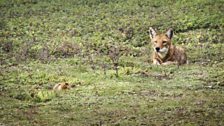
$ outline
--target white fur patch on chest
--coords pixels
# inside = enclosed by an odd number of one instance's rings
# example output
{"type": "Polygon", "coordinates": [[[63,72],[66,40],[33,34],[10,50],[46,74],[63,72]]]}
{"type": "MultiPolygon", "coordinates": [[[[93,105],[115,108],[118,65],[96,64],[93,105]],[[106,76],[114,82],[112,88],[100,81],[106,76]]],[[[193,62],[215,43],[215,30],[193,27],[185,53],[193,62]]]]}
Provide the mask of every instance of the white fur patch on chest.
{"type": "Polygon", "coordinates": [[[166,53],[158,53],[158,54],[160,58],[164,58],[166,55],[166,53]]]}
{"type": "Polygon", "coordinates": [[[168,51],[168,48],[165,48],[165,47],[161,49],[160,50],[158,53],[158,55],[162,58],[163,58],[167,55],[168,51]]]}

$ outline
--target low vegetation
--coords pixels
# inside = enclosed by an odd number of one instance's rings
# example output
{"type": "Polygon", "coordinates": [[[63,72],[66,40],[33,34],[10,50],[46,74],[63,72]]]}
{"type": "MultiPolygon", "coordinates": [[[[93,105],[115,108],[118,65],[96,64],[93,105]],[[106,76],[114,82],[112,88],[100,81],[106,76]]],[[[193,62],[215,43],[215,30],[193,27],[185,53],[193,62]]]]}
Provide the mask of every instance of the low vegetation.
{"type": "Polygon", "coordinates": [[[97,125],[168,125],[205,125],[218,126],[224,125],[224,65],[223,36],[224,18],[223,14],[224,2],[220,0],[180,0],[157,1],[149,0],[87,0],[83,1],[73,0],[62,1],[58,0],[0,0],[0,101],[0,125],[97,125]],[[171,26],[175,31],[173,42],[176,45],[183,46],[187,51],[189,64],[181,66],[155,66],[151,64],[150,56],[151,48],[147,30],[151,26],[165,32],[171,26]],[[72,88],[62,91],[53,91],[54,84],[67,82],[72,88]]]}

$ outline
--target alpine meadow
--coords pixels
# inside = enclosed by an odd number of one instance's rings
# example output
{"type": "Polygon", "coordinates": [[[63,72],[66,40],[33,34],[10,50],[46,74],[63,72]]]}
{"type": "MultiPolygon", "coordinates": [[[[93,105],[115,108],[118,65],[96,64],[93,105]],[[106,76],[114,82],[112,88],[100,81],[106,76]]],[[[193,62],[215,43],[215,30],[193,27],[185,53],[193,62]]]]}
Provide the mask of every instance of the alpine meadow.
{"type": "Polygon", "coordinates": [[[224,121],[224,0],[218,0],[0,0],[0,126],[224,126],[224,121]],[[149,30],[150,26],[164,34],[170,28],[172,28],[172,44],[185,49],[187,57],[187,63],[182,65],[177,64],[163,65],[154,65],[151,56],[153,50],[149,30]]]}

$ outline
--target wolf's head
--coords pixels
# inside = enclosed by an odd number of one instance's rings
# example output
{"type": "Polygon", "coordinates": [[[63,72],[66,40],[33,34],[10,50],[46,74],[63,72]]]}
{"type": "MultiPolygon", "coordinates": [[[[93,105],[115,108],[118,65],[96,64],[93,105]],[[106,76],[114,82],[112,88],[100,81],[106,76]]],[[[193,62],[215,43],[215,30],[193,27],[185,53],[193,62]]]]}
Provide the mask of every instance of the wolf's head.
{"type": "Polygon", "coordinates": [[[151,26],[149,29],[149,34],[151,39],[152,45],[153,48],[156,53],[158,53],[158,55],[162,58],[164,58],[168,52],[170,47],[172,43],[171,44],[171,40],[173,36],[173,30],[171,28],[169,29],[168,30],[166,33],[161,34],[157,34],[157,33],[151,26]]]}

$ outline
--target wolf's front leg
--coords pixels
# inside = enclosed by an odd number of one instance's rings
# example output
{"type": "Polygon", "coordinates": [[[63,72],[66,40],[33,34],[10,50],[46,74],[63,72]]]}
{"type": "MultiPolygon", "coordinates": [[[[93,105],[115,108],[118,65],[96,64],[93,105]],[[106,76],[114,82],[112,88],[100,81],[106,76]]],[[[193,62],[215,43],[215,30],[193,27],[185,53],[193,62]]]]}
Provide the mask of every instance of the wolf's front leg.
{"type": "Polygon", "coordinates": [[[159,61],[157,59],[153,59],[153,64],[156,65],[161,65],[159,61]]]}

